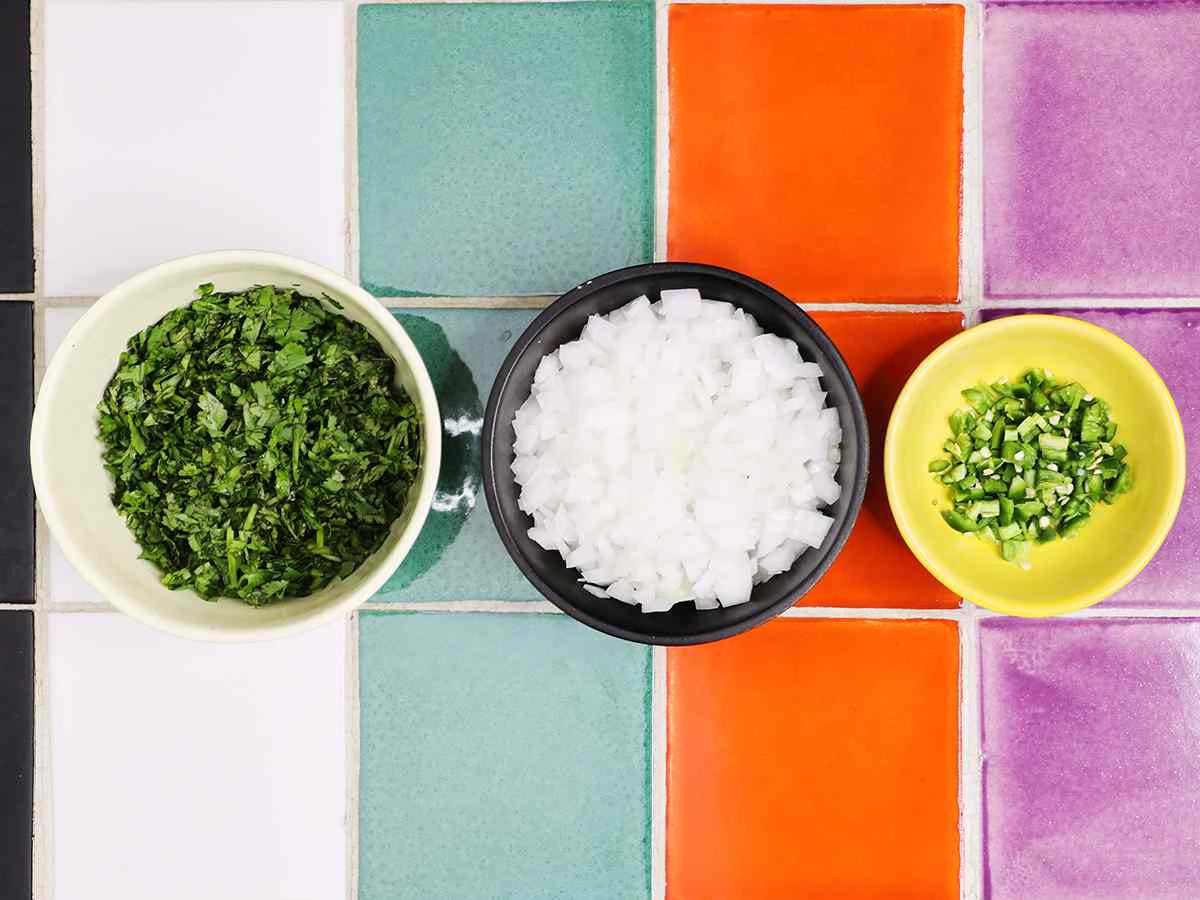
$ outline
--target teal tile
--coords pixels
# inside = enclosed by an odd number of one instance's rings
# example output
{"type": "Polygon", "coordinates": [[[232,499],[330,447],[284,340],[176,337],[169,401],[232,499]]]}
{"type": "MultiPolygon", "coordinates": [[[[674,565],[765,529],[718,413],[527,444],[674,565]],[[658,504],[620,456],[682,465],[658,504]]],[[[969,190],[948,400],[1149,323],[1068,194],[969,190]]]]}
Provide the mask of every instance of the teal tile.
{"type": "Polygon", "coordinates": [[[537,314],[539,310],[449,309],[416,309],[393,312],[417,347],[429,371],[438,397],[443,426],[443,452],[437,492],[427,522],[405,560],[373,600],[387,602],[419,602],[457,600],[525,601],[542,599],[513,563],[496,534],[482,489],[480,443],[484,406],[501,363],[518,336],[537,314]]]}
{"type": "Polygon", "coordinates": [[[363,285],[378,295],[492,295],[560,293],[593,275],[651,259],[653,244],[654,116],[654,7],[648,2],[574,2],[566,3],[403,4],[366,5],[359,8],[357,72],[361,273],[363,285]]]}
{"type": "Polygon", "coordinates": [[[650,895],[650,651],[646,648],[605,637],[562,615],[514,614],[364,613],[360,619],[360,783],[359,900],[447,897],[512,898],[642,898],[650,895]]]}

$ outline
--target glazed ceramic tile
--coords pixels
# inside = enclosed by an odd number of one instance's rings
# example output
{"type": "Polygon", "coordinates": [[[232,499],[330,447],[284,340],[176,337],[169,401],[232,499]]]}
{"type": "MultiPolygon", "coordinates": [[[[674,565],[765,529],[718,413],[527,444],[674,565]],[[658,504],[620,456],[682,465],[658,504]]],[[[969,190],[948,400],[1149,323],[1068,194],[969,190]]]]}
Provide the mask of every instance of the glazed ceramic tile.
{"type": "Polygon", "coordinates": [[[1200,149],[1200,55],[1200,7],[1186,3],[996,5],[987,8],[984,86],[985,255],[986,289],[991,296],[1073,295],[1112,296],[1195,294],[1200,292],[1200,244],[1195,241],[1200,194],[1195,158],[1200,149]]]}
{"type": "Polygon", "coordinates": [[[412,614],[366,613],[360,617],[360,696],[361,714],[359,897],[363,900],[391,900],[398,897],[649,898],[650,758],[650,653],[648,648],[607,638],[560,614],[412,614]]]}
{"type": "Polygon", "coordinates": [[[990,620],[981,625],[984,750],[986,896],[995,900],[1180,900],[1200,896],[1200,758],[1196,751],[1200,706],[1200,622],[1193,620],[1026,621],[990,620]]]}
{"type": "Polygon", "coordinates": [[[810,606],[949,608],[959,606],[959,599],[934,579],[911,554],[900,535],[890,511],[883,476],[883,440],[892,408],[907,378],[928,353],[962,329],[962,316],[957,313],[820,313],[814,317],[844,355],[862,395],[867,414],[871,447],[867,494],[852,533],[831,569],[799,603],[810,606]]]}
{"type": "Polygon", "coordinates": [[[29,898],[31,893],[32,864],[34,671],[33,616],[29,612],[0,612],[0,893],[6,898],[29,898]]]}
{"type": "Polygon", "coordinates": [[[29,465],[29,436],[33,405],[33,308],[31,303],[7,301],[0,304],[0,390],[0,497],[0,602],[32,602],[34,589],[35,541],[34,536],[34,497],[29,465]]]}
{"type": "Polygon", "coordinates": [[[484,407],[498,368],[518,336],[539,312],[535,310],[416,309],[394,313],[419,349],[437,392],[443,423],[443,450],[437,493],[426,524],[405,561],[374,598],[378,601],[537,600],[542,597],[526,580],[506,552],[497,535],[481,488],[480,443],[484,407]]]}
{"type": "MultiPolygon", "coordinates": [[[[1200,357],[1200,312],[1186,309],[1096,310],[1054,310],[1050,312],[1088,321],[1113,331],[1142,353],[1157,370],[1171,392],[1182,421],[1190,455],[1194,457],[1200,449],[1200,386],[1196,379],[1196,362],[1200,357]]],[[[1200,472],[1194,464],[1189,466],[1183,501],[1172,531],[1154,558],[1130,585],[1105,602],[1107,606],[1197,608],[1200,604],[1200,590],[1197,586],[1200,564],[1200,472]]],[[[1020,312],[1015,310],[985,312],[984,318],[989,319],[1020,312]]]]}
{"type": "Polygon", "coordinates": [[[668,650],[667,898],[720,897],[958,897],[957,710],[958,641],[954,622],[779,619],[742,636],[709,645],[668,650]]]}
{"type": "Polygon", "coordinates": [[[343,4],[336,2],[169,2],[47,0],[45,14],[46,141],[45,292],[51,295],[98,295],[143,268],[186,254],[220,249],[245,248],[282,251],[339,270],[344,267],[343,96],[343,4]]]}
{"type": "Polygon", "coordinates": [[[796,300],[953,301],[957,294],[961,135],[963,8],[955,6],[688,5],[670,8],[670,153],[668,245],[669,257],[722,264],[763,279],[796,300]]]}
{"type": "Polygon", "coordinates": [[[489,295],[561,293],[588,277],[651,258],[653,237],[654,125],[654,9],[640,2],[574,2],[561,4],[369,5],[359,7],[357,72],[361,280],[378,295],[489,295]]]}
{"type": "Polygon", "coordinates": [[[31,135],[30,6],[29,0],[12,0],[0,6],[0,292],[24,292],[33,290],[33,203],[31,135]]]}
{"type": "Polygon", "coordinates": [[[49,711],[52,740],[54,897],[58,900],[163,900],[209,900],[220,897],[266,900],[327,900],[345,893],[345,625],[340,621],[294,638],[246,644],[207,643],[165,636],[117,613],[58,613],[49,615],[49,711]]]}
{"type": "MultiPolygon", "coordinates": [[[[47,592],[48,599],[53,602],[102,602],[103,598],[88,584],[67,559],[60,546],[53,536],[49,536],[47,592]]],[[[51,307],[43,311],[43,347],[42,358],[48,364],[74,324],[83,315],[85,307],[51,307]]]]}

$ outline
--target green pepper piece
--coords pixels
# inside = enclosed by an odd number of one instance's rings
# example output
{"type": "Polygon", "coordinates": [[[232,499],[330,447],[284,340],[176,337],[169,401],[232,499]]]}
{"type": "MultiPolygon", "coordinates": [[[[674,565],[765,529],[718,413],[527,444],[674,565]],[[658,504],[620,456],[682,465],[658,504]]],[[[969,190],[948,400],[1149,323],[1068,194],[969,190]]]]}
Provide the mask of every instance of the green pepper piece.
{"type": "Polygon", "coordinates": [[[973,521],[967,518],[954,510],[943,510],[941,514],[943,518],[950,527],[957,531],[964,533],[972,533],[978,530],[979,526],[973,521]]]}

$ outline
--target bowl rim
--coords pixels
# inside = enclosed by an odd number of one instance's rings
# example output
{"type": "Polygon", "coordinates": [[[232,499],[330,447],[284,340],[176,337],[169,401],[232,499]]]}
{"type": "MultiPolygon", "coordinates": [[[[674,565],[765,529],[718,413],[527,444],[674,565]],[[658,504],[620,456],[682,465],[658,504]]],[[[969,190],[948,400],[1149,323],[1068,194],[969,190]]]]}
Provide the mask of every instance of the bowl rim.
{"type": "Polygon", "coordinates": [[[355,609],[379,590],[408,553],[424,525],[435,495],[441,459],[441,418],[436,396],[428,371],[414,343],[387,308],[363,288],[326,267],[280,253],[257,250],[219,250],[172,259],[136,273],[104,293],[74,323],[48,365],[39,385],[31,424],[29,457],[37,504],[51,533],[72,565],[112,606],[149,626],[182,637],[213,642],[242,642],[281,638],[316,628],[355,609]],[[347,299],[386,333],[411,373],[424,426],[426,458],[422,460],[419,491],[413,501],[417,506],[397,541],[358,588],[299,617],[221,628],[181,622],[171,615],[130,603],[102,571],[93,566],[88,555],[68,535],[64,515],[47,468],[47,413],[69,369],[72,336],[85,335],[112,309],[156,279],[191,272],[203,280],[204,272],[235,266],[271,268],[306,278],[347,299]]]}
{"type": "Polygon", "coordinates": [[[967,328],[945,341],[931,352],[910,375],[899,395],[890,416],[884,443],[884,476],[889,505],[900,534],[912,553],[937,580],[965,600],[998,613],[1029,618],[1041,618],[1072,612],[1089,607],[1113,595],[1136,577],[1155,555],[1171,530],[1181,505],[1186,479],[1186,443],[1179,413],[1169,389],[1149,361],[1128,342],[1102,326],[1068,316],[1039,313],[1024,313],[996,319],[967,328]],[[1090,340],[1107,344],[1143,375],[1160,401],[1164,401],[1169,414],[1171,457],[1178,460],[1181,477],[1174,479],[1166,505],[1167,514],[1162,516],[1151,537],[1119,570],[1115,577],[1090,590],[1066,590],[1057,600],[1033,602],[1015,599],[966,583],[939,562],[916,537],[911,526],[911,513],[899,500],[895,486],[902,473],[898,435],[899,424],[917,405],[917,395],[924,380],[945,357],[963,345],[975,343],[999,332],[1031,327],[1053,328],[1083,334],[1090,340]]]}
{"type": "Polygon", "coordinates": [[[615,269],[574,286],[556,299],[527,326],[507,354],[494,381],[486,404],[481,449],[482,472],[485,495],[493,523],[510,557],[533,586],[556,607],[581,622],[605,634],[637,643],[658,646],[677,646],[703,644],[727,638],[756,627],[788,610],[824,576],[845,544],[858,517],[866,494],[870,456],[869,427],[859,387],[839,350],[820,325],[799,306],[776,289],[743,273],[717,266],[685,261],[662,261],[615,269]],[[500,508],[493,458],[499,405],[516,363],[547,326],[577,300],[631,278],[650,277],[669,273],[714,276],[730,280],[765,296],[799,322],[824,352],[833,370],[822,377],[836,377],[846,388],[850,414],[861,437],[855,470],[841,476],[843,491],[848,491],[849,501],[846,518],[836,530],[813,570],[773,603],[738,623],[706,629],[690,635],[662,635],[616,626],[585,611],[557,594],[542,578],[526,558],[500,508]]]}

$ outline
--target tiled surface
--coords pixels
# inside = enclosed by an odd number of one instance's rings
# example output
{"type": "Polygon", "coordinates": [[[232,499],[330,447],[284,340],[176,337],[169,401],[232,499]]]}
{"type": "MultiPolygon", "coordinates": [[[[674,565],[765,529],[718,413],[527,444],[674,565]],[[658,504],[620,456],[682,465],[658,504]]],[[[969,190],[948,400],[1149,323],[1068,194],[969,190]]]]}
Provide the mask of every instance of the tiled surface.
{"type": "Polygon", "coordinates": [[[954,300],[957,292],[962,106],[962,8],[958,6],[780,6],[740,5],[675,5],[670,8],[670,192],[668,251],[671,258],[711,262],[750,272],[799,300],[954,300]]]}
{"type": "Polygon", "coordinates": [[[1194,163],[1200,148],[1197,126],[1200,122],[1200,8],[1190,3],[1118,3],[1110,4],[998,4],[987,8],[984,82],[985,250],[987,291],[995,296],[1130,295],[1194,295],[1200,293],[1200,246],[1195,239],[1200,205],[1200,179],[1194,163]]]}
{"type": "Polygon", "coordinates": [[[860,390],[867,413],[871,447],[867,494],[850,538],[830,570],[800,602],[807,606],[954,608],[960,599],[935,580],[913,557],[900,536],[889,508],[883,478],[883,439],[893,405],[909,375],[929,352],[963,328],[961,313],[849,313],[819,313],[814,317],[842,352],[860,390]],[[878,572],[887,571],[887,578],[881,582],[878,572]]]}
{"type": "Polygon", "coordinates": [[[34,674],[33,614],[26,611],[0,615],[0,896],[8,898],[30,897],[32,876],[32,821],[34,782],[33,759],[34,674]]]}
{"type": "Polygon", "coordinates": [[[45,7],[45,293],[58,296],[97,295],[149,265],[195,252],[236,248],[274,249],[342,270],[344,257],[343,104],[343,4],[326,0],[281,3],[238,0],[149,3],[132,0],[46,0],[45,7]]]}
{"type": "Polygon", "coordinates": [[[211,644],[163,636],[117,613],[61,613],[49,615],[49,714],[54,735],[52,751],[54,891],[56,900],[210,900],[215,897],[322,900],[342,895],[346,881],[345,788],[345,628],[341,622],[298,637],[256,644],[211,644]]]}
{"type": "Polygon", "coordinates": [[[486,295],[560,293],[592,275],[650,259],[653,247],[654,101],[654,8],[645,2],[572,2],[560,4],[366,5],[358,9],[359,190],[362,282],[377,294],[486,295]]]}
{"type": "Polygon", "coordinates": [[[1200,897],[1200,758],[1196,751],[1200,714],[1200,621],[1172,620],[1018,622],[988,621],[981,628],[986,821],[986,896],[998,900],[1144,900],[1200,897]]]}
{"type": "Polygon", "coordinates": [[[954,623],[780,620],[744,635],[709,646],[668,650],[667,897],[954,897],[958,895],[957,715],[958,645],[954,623]]]}
{"type": "Polygon", "coordinates": [[[33,602],[34,596],[35,541],[34,534],[34,498],[28,459],[28,438],[33,405],[33,305],[25,302],[4,302],[0,307],[0,400],[0,485],[0,602],[33,602]]]}
{"type": "Polygon", "coordinates": [[[29,0],[9,0],[0,11],[0,292],[24,292],[33,290],[33,211],[31,125],[30,9],[29,0]]]}
{"type": "Polygon", "coordinates": [[[425,360],[438,396],[443,423],[443,453],[437,493],[424,529],[404,562],[374,599],[409,602],[459,600],[501,601],[541,599],[539,594],[524,578],[503,547],[493,525],[481,485],[480,441],[484,405],[499,366],[515,340],[537,313],[533,310],[414,309],[395,313],[425,360]]]}
{"type": "MultiPolygon", "coordinates": [[[[47,600],[58,603],[101,602],[103,598],[91,585],[87,583],[67,559],[57,541],[51,537],[49,541],[46,587],[47,600]]],[[[48,364],[70,329],[83,313],[84,307],[60,307],[46,309],[43,314],[41,359],[48,364]]]]}
{"type": "Polygon", "coordinates": [[[637,898],[650,896],[650,650],[607,639],[559,615],[367,613],[360,618],[361,739],[359,896],[371,900],[411,897],[637,898]]]}
{"type": "MultiPolygon", "coordinates": [[[[891,404],[921,356],[979,314],[984,271],[997,293],[1198,293],[1189,234],[1195,187],[1191,171],[1194,3],[990,5],[987,96],[980,110],[984,6],[688,5],[617,2],[390,5],[313,0],[47,0],[35,5],[33,163],[45,180],[32,185],[20,159],[0,171],[0,339],[9,459],[0,458],[5,490],[27,483],[23,390],[33,383],[26,349],[37,345],[39,369],[90,298],[143,266],[188,251],[236,245],[283,249],[347,271],[390,300],[425,355],[442,399],[447,449],[437,511],[404,568],[357,618],[294,640],[234,648],[174,641],[86,603],[97,598],[43,533],[44,574],[33,583],[31,531],[7,516],[0,552],[28,556],[13,603],[0,605],[0,897],[133,900],[145,898],[652,897],[1190,898],[1198,895],[1196,837],[1196,485],[1190,484],[1177,529],[1151,567],[1116,599],[1078,619],[1022,625],[980,616],[930,579],[905,550],[886,510],[879,455],[891,404]],[[876,448],[865,510],[839,562],[807,598],[788,617],[725,644],[665,653],[602,638],[547,607],[519,575],[496,539],[478,487],[478,415],[500,360],[532,315],[497,295],[557,291],[606,268],[664,252],[732,263],[804,300],[875,300],[880,306],[819,314],[862,386],[876,448]],[[23,201],[35,197],[39,290],[15,301],[3,276],[13,247],[27,276],[31,262],[23,201]],[[1132,608],[1158,607],[1154,622],[1120,619],[1132,608]],[[993,213],[1011,212],[999,241],[993,213]]],[[[1072,312],[1122,333],[1164,372],[1192,438],[1196,425],[1192,310],[1111,297],[1072,312]]],[[[0,83],[0,147],[26,153],[25,89],[0,83]]],[[[0,72],[25,73],[21,2],[0,8],[0,72]]]]}
{"type": "MultiPolygon", "coordinates": [[[[1127,309],[1049,310],[1055,313],[1085,320],[1109,329],[1127,341],[1147,358],[1159,373],[1171,392],[1182,421],[1186,439],[1194,458],[1196,442],[1200,437],[1200,385],[1196,377],[1200,351],[1200,311],[1186,309],[1127,309]]],[[[1130,585],[1103,603],[1106,607],[1161,607],[1182,609],[1195,608],[1200,597],[1200,472],[1194,462],[1188,469],[1183,501],[1173,529],[1155,557],[1130,585]]],[[[991,310],[984,314],[985,319],[995,318],[1015,311],[991,310]]]]}

